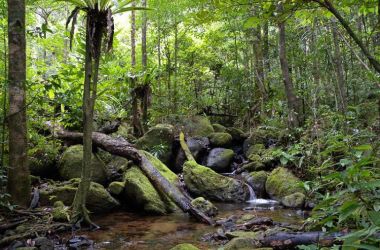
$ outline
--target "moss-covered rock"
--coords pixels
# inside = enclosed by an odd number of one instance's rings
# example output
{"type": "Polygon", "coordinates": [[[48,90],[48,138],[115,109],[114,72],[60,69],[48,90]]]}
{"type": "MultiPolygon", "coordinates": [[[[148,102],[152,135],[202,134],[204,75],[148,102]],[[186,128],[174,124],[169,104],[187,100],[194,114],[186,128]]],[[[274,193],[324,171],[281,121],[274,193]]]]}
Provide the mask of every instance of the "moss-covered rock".
{"type": "Polygon", "coordinates": [[[253,171],[268,170],[276,166],[279,162],[279,160],[276,154],[274,154],[274,153],[276,149],[272,147],[268,148],[264,148],[266,147],[262,144],[257,144],[253,145],[246,151],[247,157],[250,162],[242,166],[244,170],[251,172],[253,171]]]}
{"type": "Polygon", "coordinates": [[[287,207],[294,208],[300,208],[304,206],[306,198],[305,194],[298,192],[296,192],[296,193],[285,196],[282,200],[282,204],[287,207]]]}
{"type": "Polygon", "coordinates": [[[256,196],[261,198],[266,196],[266,191],[265,186],[269,173],[265,171],[260,171],[256,172],[253,172],[245,175],[245,178],[247,182],[253,189],[256,195],[256,196]]]}
{"type": "Polygon", "coordinates": [[[202,197],[195,198],[197,199],[192,200],[191,204],[196,208],[205,214],[210,217],[213,217],[217,215],[218,211],[218,210],[211,202],[207,200],[202,197]]]}
{"type": "Polygon", "coordinates": [[[226,131],[226,127],[220,124],[219,124],[215,123],[217,124],[212,124],[213,127],[215,132],[220,132],[222,133],[226,131]]]}
{"type": "MultiPolygon", "coordinates": [[[[59,168],[58,168],[60,176],[63,180],[69,180],[75,178],[81,178],[81,173],[83,157],[83,145],[76,145],[70,147],[66,149],[61,158],[59,164],[59,168]]],[[[107,180],[107,176],[106,172],[105,165],[96,155],[92,155],[91,167],[92,169],[92,181],[104,184],[107,180]]]]}
{"type": "Polygon", "coordinates": [[[125,158],[117,156],[116,156],[105,166],[108,179],[110,182],[117,181],[122,181],[124,172],[125,172],[131,163],[125,158]]]}
{"type": "Polygon", "coordinates": [[[166,164],[170,162],[172,155],[172,146],[174,139],[174,127],[169,124],[159,124],[149,130],[145,135],[137,140],[136,145],[138,148],[156,154],[160,160],[166,164]]]}
{"type": "Polygon", "coordinates": [[[188,137],[197,137],[195,136],[203,137],[207,137],[212,133],[214,132],[214,129],[209,120],[208,117],[204,116],[191,116],[193,117],[183,118],[183,119],[179,124],[180,128],[178,129],[182,130],[183,129],[185,133],[188,137]]]}
{"type": "MultiPolygon", "coordinates": [[[[165,195],[158,192],[151,183],[150,181],[144,174],[138,166],[134,166],[127,170],[124,176],[125,186],[124,192],[125,198],[125,202],[135,208],[139,209],[143,209],[145,212],[155,214],[166,214],[171,212],[175,210],[175,205],[165,195]]],[[[140,153],[144,154],[148,159],[165,178],[172,183],[176,183],[178,181],[178,177],[172,172],[159,160],[149,153],[144,151],[140,151],[140,153]]]]}
{"type": "Polygon", "coordinates": [[[210,134],[209,138],[212,146],[221,147],[228,146],[230,145],[232,141],[232,137],[230,134],[221,132],[216,132],[218,133],[214,133],[210,134]]]}
{"type": "Polygon", "coordinates": [[[70,220],[69,211],[69,207],[65,206],[63,202],[61,201],[56,201],[54,204],[54,206],[52,212],[53,219],[54,221],[63,222],[67,222],[70,220]]]}
{"type": "Polygon", "coordinates": [[[125,185],[125,184],[126,183],[117,181],[115,182],[110,183],[110,184],[108,188],[109,192],[114,196],[118,196],[123,192],[125,185]]]}
{"type": "Polygon", "coordinates": [[[28,154],[29,166],[31,174],[37,176],[49,178],[56,177],[57,169],[57,161],[59,153],[60,146],[53,142],[46,142],[43,146],[39,145],[29,149],[28,154]]]}
{"type": "Polygon", "coordinates": [[[111,136],[115,138],[121,138],[131,143],[135,143],[136,142],[136,138],[133,135],[133,128],[128,125],[129,124],[123,123],[119,126],[119,127],[117,132],[113,133],[111,136]]]}
{"type": "Polygon", "coordinates": [[[242,130],[238,128],[232,127],[228,127],[225,132],[229,133],[232,137],[234,142],[240,142],[244,141],[247,137],[247,134],[242,130]]]}
{"type": "Polygon", "coordinates": [[[230,171],[230,165],[232,161],[235,154],[233,150],[229,149],[219,148],[215,148],[210,151],[210,152],[207,158],[206,165],[208,167],[220,173],[230,171]]]}
{"type": "Polygon", "coordinates": [[[285,136],[290,133],[285,129],[281,130],[282,129],[271,127],[259,127],[254,130],[248,138],[244,141],[243,148],[244,153],[246,153],[250,147],[256,144],[262,144],[268,146],[279,144],[283,142],[285,136]]]}
{"type": "MultiPolygon", "coordinates": [[[[55,184],[48,185],[40,190],[40,200],[42,205],[51,205],[58,201],[62,201],[66,206],[70,206],[72,203],[76,192],[79,185],[80,179],[73,179],[66,182],[55,184]]],[[[105,189],[102,185],[94,182],[91,182],[90,188],[87,199],[86,205],[88,209],[92,212],[97,213],[103,213],[108,212],[115,208],[119,206],[118,201],[111,196],[105,189]]]]}
{"type": "Polygon", "coordinates": [[[282,167],[278,167],[271,172],[267,179],[266,184],[266,191],[271,198],[277,200],[282,201],[284,197],[298,192],[304,194],[304,191],[300,184],[301,181],[295,176],[287,169],[282,167]]]}
{"type": "Polygon", "coordinates": [[[250,231],[231,231],[233,232],[228,232],[226,233],[226,237],[230,239],[237,238],[249,238],[253,240],[258,240],[263,238],[264,236],[264,232],[260,231],[256,232],[250,231]]]}
{"type": "Polygon", "coordinates": [[[200,249],[191,244],[187,243],[183,243],[183,244],[176,245],[176,246],[170,249],[171,250],[198,250],[200,249]]]}
{"type": "Polygon", "coordinates": [[[243,182],[229,177],[223,176],[217,173],[211,169],[198,164],[194,161],[189,161],[184,164],[184,168],[183,173],[185,183],[190,192],[198,196],[201,196],[211,200],[219,201],[232,202],[242,202],[246,200],[249,196],[249,191],[247,187],[243,182]]]}

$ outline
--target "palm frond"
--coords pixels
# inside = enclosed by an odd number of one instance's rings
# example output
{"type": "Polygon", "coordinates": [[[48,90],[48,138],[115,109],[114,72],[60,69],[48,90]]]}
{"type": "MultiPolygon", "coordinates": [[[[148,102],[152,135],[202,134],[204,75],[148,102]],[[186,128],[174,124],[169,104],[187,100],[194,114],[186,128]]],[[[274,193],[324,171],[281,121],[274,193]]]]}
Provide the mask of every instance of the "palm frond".
{"type": "Polygon", "coordinates": [[[70,49],[72,49],[72,44],[75,31],[75,27],[77,22],[77,19],[80,9],[79,7],[76,7],[71,13],[68,18],[66,24],[66,30],[71,21],[70,39],[70,49]]]}

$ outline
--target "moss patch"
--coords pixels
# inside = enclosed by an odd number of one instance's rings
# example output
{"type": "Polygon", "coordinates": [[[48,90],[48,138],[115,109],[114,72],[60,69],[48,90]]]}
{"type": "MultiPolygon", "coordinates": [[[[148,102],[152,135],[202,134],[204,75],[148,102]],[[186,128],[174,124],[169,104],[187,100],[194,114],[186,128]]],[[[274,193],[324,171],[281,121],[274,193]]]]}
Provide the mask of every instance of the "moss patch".
{"type": "Polygon", "coordinates": [[[297,192],[304,193],[304,191],[300,185],[300,180],[291,173],[288,169],[281,167],[274,169],[268,177],[266,183],[266,190],[270,197],[274,199],[281,200],[286,196],[293,194],[297,192]]]}
{"type": "Polygon", "coordinates": [[[180,244],[170,249],[171,250],[198,250],[200,249],[196,247],[191,244],[185,243],[181,244],[180,244]]]}
{"type": "Polygon", "coordinates": [[[209,137],[210,141],[213,146],[220,147],[226,146],[230,145],[232,141],[232,137],[231,135],[227,133],[218,132],[216,133],[211,133],[209,137]]]}

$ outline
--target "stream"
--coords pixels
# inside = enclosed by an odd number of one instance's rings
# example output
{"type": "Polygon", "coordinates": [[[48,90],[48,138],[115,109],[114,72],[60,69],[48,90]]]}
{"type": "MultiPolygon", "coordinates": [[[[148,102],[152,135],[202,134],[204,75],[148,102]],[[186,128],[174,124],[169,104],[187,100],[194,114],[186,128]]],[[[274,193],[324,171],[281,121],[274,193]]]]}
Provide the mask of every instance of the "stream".
{"type": "MultiPolygon", "coordinates": [[[[131,249],[136,250],[151,249],[169,249],[181,243],[190,243],[201,249],[216,249],[220,246],[209,243],[202,240],[202,236],[206,234],[215,232],[217,228],[199,223],[180,211],[174,213],[166,216],[159,216],[139,215],[131,212],[119,211],[93,219],[101,228],[99,231],[81,233],[93,241],[95,249],[131,249]]],[[[235,204],[215,203],[219,210],[219,214],[216,219],[221,218],[226,218],[232,215],[241,216],[247,214],[252,214],[258,217],[269,217],[277,222],[286,223],[294,225],[301,225],[304,219],[303,212],[299,210],[284,209],[276,205],[273,201],[261,199],[257,199],[243,204],[235,204]]]]}

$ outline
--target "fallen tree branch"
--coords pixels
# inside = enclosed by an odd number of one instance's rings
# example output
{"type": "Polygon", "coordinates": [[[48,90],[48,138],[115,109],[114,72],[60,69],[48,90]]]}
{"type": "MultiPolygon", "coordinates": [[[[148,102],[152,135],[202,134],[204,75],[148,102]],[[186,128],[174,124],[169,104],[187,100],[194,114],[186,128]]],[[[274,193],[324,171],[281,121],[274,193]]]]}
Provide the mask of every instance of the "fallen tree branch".
{"type": "Polygon", "coordinates": [[[181,132],[179,136],[180,143],[181,147],[185,154],[188,161],[195,161],[194,157],[193,157],[189,148],[186,142],[185,141],[185,137],[183,132],[181,132]]]}
{"type": "MultiPolygon", "coordinates": [[[[185,212],[188,213],[200,221],[211,225],[215,224],[213,220],[191,205],[191,201],[187,198],[172,184],[164,177],[161,174],[143,154],[142,154],[131,144],[125,140],[115,139],[102,133],[94,132],[92,135],[93,144],[98,147],[114,155],[120,156],[131,160],[140,167],[140,168],[152,183],[155,188],[165,194],[180,208],[185,212]]],[[[61,128],[54,128],[53,132],[57,138],[66,139],[80,143],[82,143],[83,137],[83,133],[65,131],[61,128]]]]}

